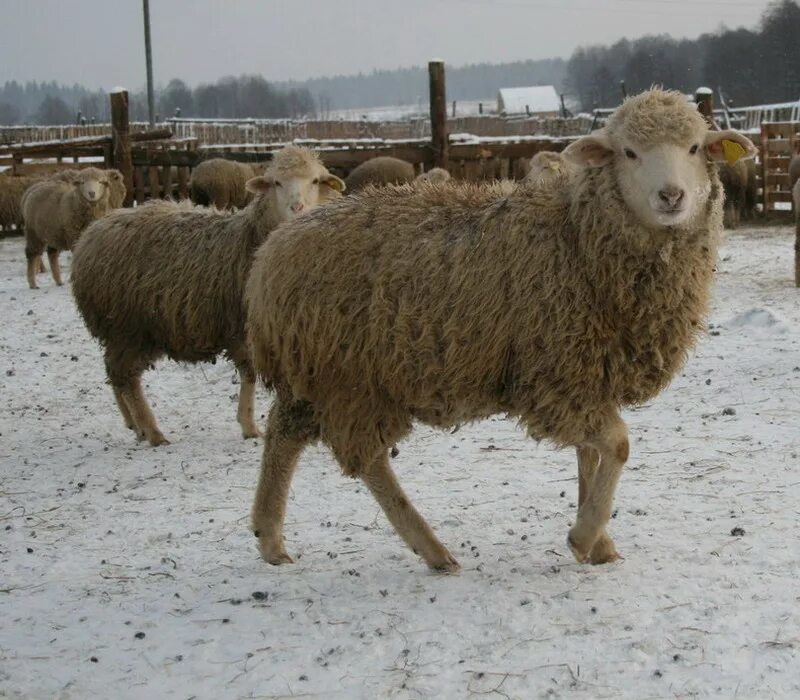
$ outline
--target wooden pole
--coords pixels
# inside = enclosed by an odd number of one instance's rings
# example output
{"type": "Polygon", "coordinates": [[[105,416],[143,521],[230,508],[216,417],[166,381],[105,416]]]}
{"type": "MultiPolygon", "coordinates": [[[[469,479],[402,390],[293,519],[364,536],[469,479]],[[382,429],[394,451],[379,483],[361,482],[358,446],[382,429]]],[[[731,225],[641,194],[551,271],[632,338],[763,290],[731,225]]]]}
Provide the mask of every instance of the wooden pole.
{"type": "Polygon", "coordinates": [[[155,124],[154,92],[153,83],[152,56],[150,26],[149,0],[143,0],[144,29],[145,43],[146,72],[147,84],[148,113],[150,126],[154,128],[155,124]]]}
{"type": "Polygon", "coordinates": [[[695,99],[698,110],[712,127],[716,126],[713,114],[714,106],[714,101],[713,92],[710,88],[700,87],[695,91],[695,99]]]}
{"type": "Polygon", "coordinates": [[[124,201],[124,206],[130,206],[133,201],[133,173],[129,127],[129,113],[128,92],[122,88],[110,94],[112,129],[112,162],[114,167],[122,173],[126,190],[126,195],[124,201]]]}
{"type": "Polygon", "coordinates": [[[431,145],[434,159],[433,166],[447,169],[448,161],[448,148],[447,115],[445,89],[445,70],[443,61],[430,61],[429,66],[431,137],[431,145]]]}

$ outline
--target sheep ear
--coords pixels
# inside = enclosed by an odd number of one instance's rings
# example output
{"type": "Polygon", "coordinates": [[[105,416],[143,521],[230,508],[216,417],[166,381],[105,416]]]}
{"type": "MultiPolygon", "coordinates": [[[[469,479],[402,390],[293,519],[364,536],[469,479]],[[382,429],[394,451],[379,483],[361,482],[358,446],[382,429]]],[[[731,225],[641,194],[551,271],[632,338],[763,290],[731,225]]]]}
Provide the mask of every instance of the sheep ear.
{"type": "Polygon", "coordinates": [[[601,167],[612,160],[614,152],[610,142],[603,130],[599,130],[590,135],[579,138],[568,146],[562,153],[566,160],[580,166],[601,167]]]}
{"type": "Polygon", "coordinates": [[[338,177],[330,173],[326,173],[325,175],[320,178],[320,182],[325,185],[339,192],[343,192],[346,188],[345,182],[338,177]]]}
{"type": "Polygon", "coordinates": [[[725,130],[723,131],[707,131],[703,144],[709,159],[716,161],[726,161],[731,165],[735,164],[740,158],[751,158],[756,155],[757,149],[751,140],[736,130],[725,130]]]}
{"type": "Polygon", "coordinates": [[[245,185],[247,191],[255,194],[268,192],[274,185],[274,179],[272,175],[264,175],[249,179],[245,185]]]}

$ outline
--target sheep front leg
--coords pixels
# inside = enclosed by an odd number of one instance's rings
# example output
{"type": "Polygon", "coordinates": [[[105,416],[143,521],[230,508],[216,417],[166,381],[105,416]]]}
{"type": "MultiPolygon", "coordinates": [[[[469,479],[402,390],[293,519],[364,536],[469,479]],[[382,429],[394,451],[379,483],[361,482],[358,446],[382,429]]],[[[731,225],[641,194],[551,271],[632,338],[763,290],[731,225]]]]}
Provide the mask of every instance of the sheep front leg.
{"type": "Polygon", "coordinates": [[[252,526],[259,543],[261,556],[268,563],[278,565],[294,561],[285,550],[283,531],[289,488],[301,453],[305,446],[317,436],[318,431],[309,405],[303,402],[296,402],[278,397],[274,402],[268,415],[260,475],[252,511],[252,526]]]}
{"type": "Polygon", "coordinates": [[[255,422],[254,413],[255,389],[255,377],[252,369],[241,364],[238,368],[240,379],[240,389],[237,415],[237,419],[241,427],[244,439],[261,437],[262,433],[259,430],[255,422]]]}
{"type": "Polygon", "coordinates": [[[152,446],[170,444],[158,427],[151,409],[144,396],[141,386],[140,377],[135,377],[128,385],[119,387],[119,394],[121,398],[119,402],[121,411],[123,406],[127,406],[131,420],[152,446]]]}
{"type": "MultiPolygon", "coordinates": [[[[600,460],[600,454],[595,448],[588,446],[577,447],[578,471],[579,486],[578,491],[578,504],[580,508],[586,500],[592,485],[600,460]]],[[[604,528],[590,552],[589,559],[594,564],[613,561],[619,558],[613,542],[604,528]]]]}
{"type": "Polygon", "coordinates": [[[38,270],[40,257],[36,256],[32,257],[27,257],[27,266],[26,271],[28,284],[30,289],[38,289],[38,285],[36,279],[36,275],[38,270]]]}
{"type": "Polygon", "coordinates": [[[453,573],[459,570],[461,566],[437,538],[428,524],[416,510],[403,491],[390,466],[387,452],[383,451],[380,457],[373,462],[360,476],[376,499],[396,531],[412,550],[423,558],[431,569],[446,573],[453,573]]]}
{"type": "Polygon", "coordinates": [[[53,279],[58,286],[63,286],[59,258],[59,251],[54,248],[48,248],[47,253],[53,279]]]}
{"type": "Polygon", "coordinates": [[[605,526],[610,518],[615,490],[622,468],[627,460],[629,451],[627,428],[619,416],[615,415],[604,433],[579,448],[578,456],[579,476],[579,508],[576,521],[568,536],[568,544],[578,562],[589,562],[595,564],[607,563],[619,557],[612,541],[605,531],[605,526]]]}
{"type": "Polygon", "coordinates": [[[135,432],[140,439],[144,439],[144,432],[138,428],[133,419],[131,411],[126,402],[119,387],[115,386],[112,386],[113,393],[117,404],[124,421],[127,428],[135,432]]]}

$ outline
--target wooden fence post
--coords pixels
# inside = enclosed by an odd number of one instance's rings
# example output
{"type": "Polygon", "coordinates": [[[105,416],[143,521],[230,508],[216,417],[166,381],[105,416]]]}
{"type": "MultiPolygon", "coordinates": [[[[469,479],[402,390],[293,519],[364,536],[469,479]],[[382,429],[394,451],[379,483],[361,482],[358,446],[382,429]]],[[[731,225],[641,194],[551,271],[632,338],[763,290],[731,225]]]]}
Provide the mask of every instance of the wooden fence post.
{"type": "Polygon", "coordinates": [[[110,94],[112,129],[112,162],[114,167],[122,173],[126,189],[126,193],[123,206],[131,206],[134,194],[133,189],[133,172],[130,141],[129,124],[129,114],[128,91],[119,88],[110,94]]]}
{"type": "Polygon", "coordinates": [[[701,87],[695,91],[695,100],[697,104],[698,110],[712,127],[716,126],[713,113],[714,105],[713,91],[709,88],[701,87]]]}
{"type": "Polygon", "coordinates": [[[430,102],[431,134],[431,143],[434,159],[433,166],[447,169],[448,161],[448,147],[447,116],[445,90],[445,70],[443,61],[430,61],[429,66],[430,102]]]}

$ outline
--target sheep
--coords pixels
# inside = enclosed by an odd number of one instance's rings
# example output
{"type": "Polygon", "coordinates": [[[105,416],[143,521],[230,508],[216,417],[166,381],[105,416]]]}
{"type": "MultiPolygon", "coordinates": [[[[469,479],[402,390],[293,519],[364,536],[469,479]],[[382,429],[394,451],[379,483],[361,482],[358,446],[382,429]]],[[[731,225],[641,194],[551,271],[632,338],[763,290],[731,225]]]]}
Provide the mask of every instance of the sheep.
{"type": "Polygon", "coordinates": [[[568,175],[574,172],[575,166],[564,159],[561,153],[552,151],[540,151],[533,156],[530,161],[529,170],[524,179],[525,182],[538,182],[545,179],[556,177],[560,175],[568,175]]]}
{"type": "Polygon", "coordinates": [[[0,230],[9,231],[15,228],[17,232],[21,232],[23,225],[22,207],[21,203],[23,195],[33,185],[41,181],[39,177],[3,175],[0,178],[0,230]]]}
{"type": "MultiPolygon", "coordinates": [[[[124,178],[121,172],[115,169],[109,169],[104,171],[109,180],[109,207],[114,210],[123,206],[125,197],[127,190],[124,183],[124,178]]],[[[74,169],[65,169],[54,174],[50,179],[55,180],[68,182],[72,180],[80,170],[74,169]]]]}
{"type": "Polygon", "coordinates": [[[265,170],[265,165],[241,163],[220,158],[214,158],[200,163],[192,172],[190,180],[190,198],[194,203],[206,206],[212,205],[221,210],[243,209],[251,200],[254,195],[246,189],[246,182],[250,179],[263,174],[265,170]]]}
{"type": "Polygon", "coordinates": [[[379,156],[366,161],[352,170],[345,180],[348,193],[357,193],[368,185],[382,186],[386,185],[410,183],[415,180],[415,172],[412,164],[394,157],[379,156]]]}
{"type": "Polygon", "coordinates": [[[737,228],[748,207],[748,182],[750,174],[747,161],[739,160],[732,164],[722,162],[719,167],[719,174],[725,195],[724,214],[723,222],[725,227],[733,229],[737,228]]]}
{"type": "Polygon", "coordinates": [[[428,182],[439,184],[449,181],[451,177],[450,173],[444,169],[439,167],[435,167],[417,176],[414,181],[415,183],[428,182]]]}
{"type": "Polygon", "coordinates": [[[37,289],[36,276],[43,251],[47,249],[52,277],[57,285],[63,285],[60,272],[59,251],[72,250],[84,229],[93,221],[105,215],[110,209],[110,179],[104,171],[91,167],[73,173],[69,181],[53,179],[43,181],[30,187],[24,195],[22,202],[26,244],[27,274],[30,289],[37,289]]]}
{"type": "Polygon", "coordinates": [[[331,449],[346,475],[362,478],[403,540],[435,570],[455,571],[458,564],[404,494],[388,462],[387,449],[409,433],[415,420],[444,429],[499,413],[515,417],[532,437],[577,448],[579,513],[567,541],[577,561],[601,564],[619,557],[606,530],[617,480],[628,455],[627,429],[619,409],[649,401],[671,381],[703,327],[721,228],[722,194],[715,161],[723,158],[723,139],[739,145],[747,156],[756,151],[749,140],[735,131],[712,131],[681,94],[653,89],[623,102],[602,130],[574,141],[564,156],[580,167],[574,176],[527,187],[504,188],[464,183],[442,188],[384,188],[344,199],[278,228],[257,253],[246,288],[249,336],[256,373],[277,394],[268,415],[259,482],[251,515],[262,558],[273,565],[291,561],[282,538],[287,494],[298,457],[306,445],[319,439],[331,449]]]}
{"type": "Polygon", "coordinates": [[[243,289],[254,251],[277,225],[333,197],[344,188],[344,183],[326,170],[315,153],[291,145],[277,153],[268,173],[248,180],[246,189],[256,195],[252,203],[235,214],[184,203],[158,201],[132,209],[119,210],[92,225],[76,248],[73,257],[73,294],[89,332],[104,346],[107,376],[126,426],[154,446],[167,443],[142,393],[140,379],[144,369],[165,355],[174,360],[189,362],[214,361],[221,352],[233,361],[242,379],[237,417],[245,439],[260,435],[254,420],[254,376],[245,341],[243,289]]]}
{"type": "Polygon", "coordinates": [[[800,154],[796,154],[792,156],[789,165],[789,170],[788,168],[790,183],[790,187],[793,187],[797,180],[800,179],[800,154]]]}
{"type": "Polygon", "coordinates": [[[795,285],[800,288],[800,178],[794,182],[792,190],[792,197],[795,220],[796,235],[795,240],[795,285]]]}

